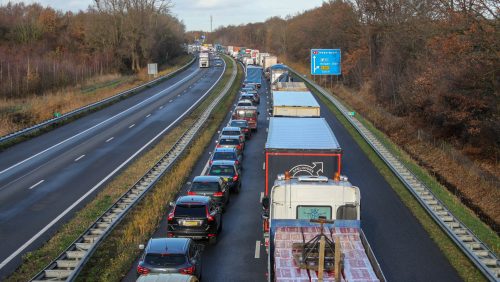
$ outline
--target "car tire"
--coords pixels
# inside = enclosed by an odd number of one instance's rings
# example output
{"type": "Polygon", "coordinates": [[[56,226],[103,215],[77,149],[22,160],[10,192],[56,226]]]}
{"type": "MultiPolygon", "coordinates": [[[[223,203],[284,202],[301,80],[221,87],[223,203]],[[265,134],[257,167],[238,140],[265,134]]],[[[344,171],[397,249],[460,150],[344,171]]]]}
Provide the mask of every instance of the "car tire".
{"type": "Polygon", "coordinates": [[[217,237],[210,237],[208,240],[209,245],[215,245],[217,242],[217,237]]]}

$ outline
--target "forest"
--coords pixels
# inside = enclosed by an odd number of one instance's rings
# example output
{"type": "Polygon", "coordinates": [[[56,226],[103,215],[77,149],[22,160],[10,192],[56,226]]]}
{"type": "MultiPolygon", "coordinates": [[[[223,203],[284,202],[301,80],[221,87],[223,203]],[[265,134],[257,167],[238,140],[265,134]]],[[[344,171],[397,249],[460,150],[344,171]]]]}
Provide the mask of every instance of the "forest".
{"type": "Polygon", "coordinates": [[[210,34],[209,39],[224,44],[258,49],[278,55],[279,60],[305,73],[309,74],[310,48],[340,48],[342,53],[342,76],[333,80],[333,91],[363,114],[407,151],[415,159],[425,166],[453,192],[471,207],[497,230],[500,219],[498,208],[500,165],[500,102],[498,89],[500,80],[500,63],[499,2],[486,0],[428,0],[424,1],[404,0],[354,0],[348,1],[332,0],[323,3],[320,7],[282,18],[274,17],[260,23],[221,27],[210,34]],[[444,148],[451,154],[441,154],[444,148]]]}
{"type": "Polygon", "coordinates": [[[39,4],[9,3],[0,7],[0,99],[17,99],[37,95],[43,95],[46,91],[60,89],[66,86],[79,84],[92,77],[110,73],[117,73],[129,74],[137,72],[149,62],[164,63],[179,55],[183,51],[180,47],[184,40],[185,27],[182,22],[170,14],[171,2],[167,0],[95,0],[86,11],[81,11],[77,13],[57,11],[49,7],[44,7],[39,4]]]}

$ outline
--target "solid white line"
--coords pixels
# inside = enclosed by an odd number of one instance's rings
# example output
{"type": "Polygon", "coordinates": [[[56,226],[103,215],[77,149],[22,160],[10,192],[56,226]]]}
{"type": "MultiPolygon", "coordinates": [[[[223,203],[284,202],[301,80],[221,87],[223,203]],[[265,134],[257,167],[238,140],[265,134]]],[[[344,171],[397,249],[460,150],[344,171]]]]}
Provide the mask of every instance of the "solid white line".
{"type": "Polygon", "coordinates": [[[34,188],[44,182],[44,180],[40,180],[40,181],[33,185],[29,188],[27,189],[31,189],[30,190],[34,188]]]}
{"type": "Polygon", "coordinates": [[[256,259],[260,258],[260,246],[261,244],[259,240],[257,240],[255,246],[255,257],[256,259]]]}
{"type": "Polygon", "coordinates": [[[136,125],[134,124],[133,124],[128,127],[131,128],[132,128],[136,125]]]}
{"type": "Polygon", "coordinates": [[[90,195],[104,183],[113,176],[144,150],[154,142],[194,108],[198,105],[201,100],[210,92],[221,79],[225,71],[225,67],[221,74],[214,84],[196,101],[190,107],[168,126],[159,133],[152,139],[121,164],[114,170],[82,196],[60,214],[30,239],[26,242],[8,257],[0,263],[0,269],[4,268],[7,264],[35,241],[67,214],[74,208],[78,205],[86,198],[90,195]]]}
{"type": "Polygon", "coordinates": [[[190,75],[174,84],[166,89],[163,90],[154,95],[135,105],[99,123],[85,130],[54,145],[17,163],[1,171],[0,170],[0,175],[36,157],[73,139],[87,132],[124,114],[136,108],[159,95],[160,95],[166,92],[187,80],[192,78],[196,74],[200,71],[198,69],[190,75]]]}
{"type": "Polygon", "coordinates": [[[105,141],[107,143],[114,139],[114,137],[112,137],[108,139],[105,141]]]}
{"type": "Polygon", "coordinates": [[[264,192],[260,192],[260,203],[262,203],[262,200],[264,196],[264,192]]]}
{"type": "Polygon", "coordinates": [[[83,158],[84,156],[85,158],[85,154],[84,154],[80,156],[74,160],[76,162],[83,158]]]}
{"type": "Polygon", "coordinates": [[[265,162],[263,162],[262,169],[265,170],[265,162]]]}
{"type": "Polygon", "coordinates": [[[147,118],[151,116],[151,114],[149,114],[145,117],[147,118]]]}

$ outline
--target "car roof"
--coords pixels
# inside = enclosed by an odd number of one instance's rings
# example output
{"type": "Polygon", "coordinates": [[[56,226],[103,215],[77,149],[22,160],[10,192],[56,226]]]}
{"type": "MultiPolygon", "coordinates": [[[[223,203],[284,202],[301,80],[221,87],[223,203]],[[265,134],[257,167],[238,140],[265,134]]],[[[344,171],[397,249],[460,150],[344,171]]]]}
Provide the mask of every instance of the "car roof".
{"type": "Polygon", "coordinates": [[[190,239],[186,238],[151,238],[148,243],[146,251],[148,253],[153,253],[166,254],[164,253],[173,254],[185,254],[189,244],[190,239]]]}
{"type": "Polygon", "coordinates": [[[222,131],[227,130],[233,130],[238,131],[241,129],[238,127],[226,126],[228,127],[224,127],[222,130],[222,131]]]}
{"type": "Polygon", "coordinates": [[[177,199],[176,204],[188,204],[192,203],[205,204],[209,202],[210,200],[210,198],[206,196],[202,196],[192,195],[194,196],[188,195],[190,196],[181,196],[177,199]]]}
{"type": "Polygon", "coordinates": [[[236,152],[236,148],[232,147],[225,147],[223,148],[215,148],[214,153],[217,152],[236,152]]]}
{"type": "Polygon", "coordinates": [[[193,180],[193,182],[218,182],[222,179],[220,177],[216,176],[196,176],[193,180]]]}
{"type": "Polygon", "coordinates": [[[233,160],[215,160],[214,162],[213,160],[212,166],[215,165],[234,165],[235,163],[235,161],[233,160]]]}

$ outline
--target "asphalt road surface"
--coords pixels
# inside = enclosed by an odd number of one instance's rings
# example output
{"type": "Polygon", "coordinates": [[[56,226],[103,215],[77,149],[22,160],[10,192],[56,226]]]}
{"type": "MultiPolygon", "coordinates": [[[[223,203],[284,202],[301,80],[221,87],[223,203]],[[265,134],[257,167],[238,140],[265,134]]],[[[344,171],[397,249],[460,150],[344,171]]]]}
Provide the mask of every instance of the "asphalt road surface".
{"type": "Polygon", "coordinates": [[[97,193],[99,189],[143,151],[147,150],[160,137],[173,127],[203,99],[208,91],[222,75],[224,67],[199,68],[196,61],[192,66],[174,77],[129,98],[42,135],[12,147],[0,153],[0,242],[0,280],[11,272],[20,264],[22,254],[35,249],[52,236],[55,230],[97,193]]]}
{"type": "MultiPolygon", "coordinates": [[[[338,121],[318,99],[321,106],[321,116],[327,120],[344,150],[343,165],[343,174],[348,176],[350,181],[361,189],[362,200],[361,205],[362,227],[388,281],[462,281],[458,275],[416,219],[406,207],[342,125],[338,121]]],[[[268,89],[266,84],[261,91],[261,98],[259,122],[259,131],[247,142],[243,161],[242,188],[240,194],[233,194],[227,211],[223,216],[223,230],[216,245],[206,245],[203,253],[202,268],[202,280],[211,282],[226,281],[267,281],[267,260],[262,235],[262,228],[260,196],[264,189],[264,147],[267,136],[266,129],[268,125],[266,106],[268,89]]],[[[190,179],[200,175],[215,145],[216,135],[191,173],[190,179]]],[[[167,237],[166,221],[162,218],[161,225],[152,237],[167,237]]],[[[135,281],[137,260],[122,281],[135,281]]],[[[187,186],[179,193],[185,195],[187,186]]]]}

